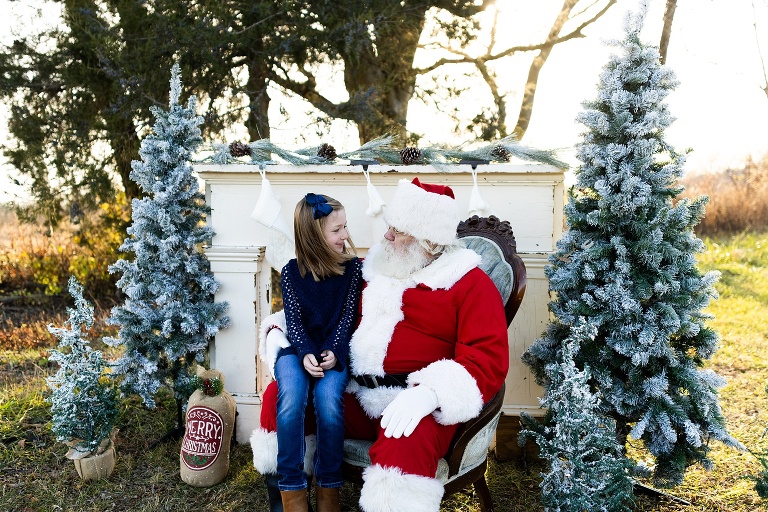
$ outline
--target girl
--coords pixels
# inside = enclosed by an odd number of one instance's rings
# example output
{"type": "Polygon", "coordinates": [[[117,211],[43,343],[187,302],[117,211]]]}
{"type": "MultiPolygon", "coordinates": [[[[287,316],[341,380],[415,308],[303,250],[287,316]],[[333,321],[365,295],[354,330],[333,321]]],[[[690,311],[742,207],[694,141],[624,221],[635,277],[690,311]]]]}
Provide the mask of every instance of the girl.
{"type": "Polygon", "coordinates": [[[344,484],[341,472],[344,426],[342,394],[348,382],[347,362],[350,338],[355,325],[362,283],[361,262],[353,253],[354,247],[347,232],[345,211],[341,203],[327,196],[308,193],[296,206],[294,220],[296,255],[281,271],[283,302],[290,346],[279,351],[275,365],[275,375],[278,385],[277,411],[278,483],[285,512],[307,511],[307,481],[304,469],[304,422],[308,399],[312,397],[317,424],[317,447],[314,464],[318,512],[339,512],[339,488],[344,484]]]}

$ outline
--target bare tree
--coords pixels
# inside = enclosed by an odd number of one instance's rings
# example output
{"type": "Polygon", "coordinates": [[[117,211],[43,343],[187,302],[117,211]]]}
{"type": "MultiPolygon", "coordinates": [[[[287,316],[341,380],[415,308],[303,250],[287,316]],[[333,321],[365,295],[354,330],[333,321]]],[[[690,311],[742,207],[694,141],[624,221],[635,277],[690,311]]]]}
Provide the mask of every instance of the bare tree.
{"type": "Polygon", "coordinates": [[[674,15],[676,8],[677,0],[667,0],[663,20],[663,25],[659,48],[660,57],[660,61],[662,65],[666,63],[667,52],[671,34],[674,15]]]}
{"type": "Polygon", "coordinates": [[[474,57],[463,51],[443,45],[435,45],[452,53],[457,57],[440,59],[429,66],[419,69],[418,73],[427,73],[447,64],[463,63],[475,65],[487,85],[493,100],[495,111],[485,119],[476,118],[476,122],[484,122],[488,124],[480,135],[484,138],[503,137],[509,135],[507,118],[506,97],[499,89],[495,74],[488,64],[511,56],[516,53],[531,52],[538,52],[531,63],[524,88],[523,97],[513,131],[519,140],[523,137],[530,123],[540,72],[555,46],[573,39],[584,37],[583,30],[603,16],[617,0],[609,0],[601,6],[599,1],[593,2],[577,12],[573,12],[580,0],[565,0],[544,41],[527,45],[513,46],[497,52],[496,46],[497,42],[496,38],[498,19],[498,11],[495,15],[488,46],[484,54],[474,57]],[[593,14],[566,33],[562,34],[564,26],[570,21],[583,17],[598,8],[593,14]]]}

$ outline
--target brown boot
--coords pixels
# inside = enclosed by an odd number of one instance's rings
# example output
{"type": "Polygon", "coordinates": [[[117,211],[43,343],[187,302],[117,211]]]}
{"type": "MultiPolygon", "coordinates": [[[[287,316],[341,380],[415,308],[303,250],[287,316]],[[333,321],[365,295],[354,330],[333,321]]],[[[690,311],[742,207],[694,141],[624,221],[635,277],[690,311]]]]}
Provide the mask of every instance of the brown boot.
{"type": "Polygon", "coordinates": [[[318,486],[315,489],[316,496],[317,510],[316,512],[340,512],[340,488],[325,488],[318,486]]]}
{"type": "Polygon", "coordinates": [[[308,512],[307,488],[299,490],[291,491],[280,491],[284,512],[308,512]]]}

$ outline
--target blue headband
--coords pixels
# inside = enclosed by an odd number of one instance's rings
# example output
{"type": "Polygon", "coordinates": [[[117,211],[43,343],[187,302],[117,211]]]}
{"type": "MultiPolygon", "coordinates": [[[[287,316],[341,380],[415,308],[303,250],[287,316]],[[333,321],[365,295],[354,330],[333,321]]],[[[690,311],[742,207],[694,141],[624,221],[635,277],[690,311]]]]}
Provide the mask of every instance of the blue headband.
{"type": "Polygon", "coordinates": [[[317,195],[313,193],[309,193],[305,195],[305,199],[308,205],[312,206],[313,210],[313,217],[315,220],[328,215],[334,210],[331,206],[327,204],[327,201],[325,197],[321,195],[317,195]]]}

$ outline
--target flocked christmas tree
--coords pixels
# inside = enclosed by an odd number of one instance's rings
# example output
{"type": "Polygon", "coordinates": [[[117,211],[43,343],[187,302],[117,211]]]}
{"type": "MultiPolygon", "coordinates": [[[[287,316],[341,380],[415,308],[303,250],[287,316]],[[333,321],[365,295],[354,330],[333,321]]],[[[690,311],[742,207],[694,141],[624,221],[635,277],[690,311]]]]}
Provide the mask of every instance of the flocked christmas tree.
{"type": "Polygon", "coordinates": [[[124,304],[113,309],[109,322],[120,326],[118,337],[107,342],[124,347],[124,354],[116,363],[116,372],[124,377],[122,383],[123,392],[139,394],[148,407],[155,407],[155,395],[163,384],[174,388],[180,428],[181,424],[181,406],[191,393],[194,363],[203,361],[209,341],[219,330],[227,326],[226,303],[213,301],[218,286],[201,247],[213,238],[213,231],[203,223],[209,211],[189,162],[191,156],[202,141],[199,126],[203,119],[195,114],[196,97],[190,97],[186,107],[179,104],[181,85],[179,65],[172,67],[169,111],[152,108],[156,121],[152,133],[142,141],[140,152],[142,160],[132,162],[131,179],[139,185],[146,197],[132,201],[132,224],[120,251],[134,254],[134,259],[119,259],[109,270],[123,274],[117,284],[126,296],[124,304]]]}
{"type": "Polygon", "coordinates": [[[556,298],[549,304],[554,318],[541,338],[536,340],[523,357],[544,387],[553,385],[545,372],[546,366],[563,360],[563,346],[583,317],[595,338],[582,341],[574,359],[578,368],[591,368],[590,384],[601,398],[600,410],[617,422],[617,438],[621,444],[629,435],[642,443],[655,459],[654,478],[657,485],[679,484],[687,466],[698,461],[709,468],[709,440],[718,440],[732,447],[742,447],[727,431],[716,391],[725,381],[712,370],[702,368],[718,347],[718,335],[706,325],[705,307],[716,294],[713,285],[719,276],[715,271],[702,275],[696,267],[695,254],[705,248],[692,231],[703,215],[707,198],[676,200],[683,189],[676,184],[683,171],[684,157],[665,141],[664,131],[673,121],[664,99],[678,85],[672,70],[660,65],[658,50],[640,41],[645,9],[638,15],[627,17],[624,40],[615,43],[622,53],[611,57],[600,77],[597,100],[587,103],[578,120],[588,128],[576,151],[581,164],[576,171],[576,183],[565,211],[568,227],[545,271],[556,298]]]}
{"type": "MultiPolygon", "coordinates": [[[[600,412],[598,395],[589,389],[590,370],[587,365],[582,371],[575,366],[574,357],[583,341],[591,341],[596,333],[595,326],[580,317],[567,339],[563,340],[562,362],[548,363],[544,370],[549,383],[547,392],[540,405],[548,409],[548,425],[521,431],[521,439],[532,437],[539,445],[541,457],[547,462],[548,469],[541,480],[542,501],[547,511],[559,512],[602,511],[611,512],[628,511],[633,498],[632,463],[624,457],[623,448],[617,443],[615,421],[600,412]]],[[[527,417],[525,423],[532,425],[536,420],[527,417]]]]}
{"type": "Polygon", "coordinates": [[[94,325],[93,308],[82,296],[83,288],[72,275],[68,284],[69,293],[75,299],[76,309],[68,308],[69,317],[64,327],[59,328],[49,325],[48,330],[59,339],[59,350],[52,350],[50,359],[60,364],[57,373],[46,380],[52,391],[51,397],[52,429],[58,441],[67,443],[70,447],[68,458],[77,459],[98,453],[109,446],[119,410],[116,386],[109,376],[109,364],[103,357],[101,351],[92,349],[88,340],[82,336],[94,325]]]}

